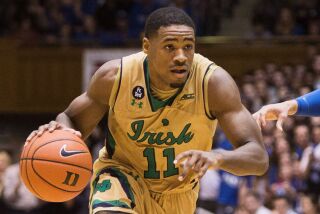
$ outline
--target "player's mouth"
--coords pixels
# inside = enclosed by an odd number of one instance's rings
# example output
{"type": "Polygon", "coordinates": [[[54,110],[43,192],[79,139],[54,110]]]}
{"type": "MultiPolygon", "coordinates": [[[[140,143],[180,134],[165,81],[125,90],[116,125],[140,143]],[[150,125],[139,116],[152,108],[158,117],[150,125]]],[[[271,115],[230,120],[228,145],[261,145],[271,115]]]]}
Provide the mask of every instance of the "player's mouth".
{"type": "Polygon", "coordinates": [[[175,77],[180,79],[185,78],[185,77],[188,73],[187,69],[171,69],[171,71],[174,75],[175,77]]]}

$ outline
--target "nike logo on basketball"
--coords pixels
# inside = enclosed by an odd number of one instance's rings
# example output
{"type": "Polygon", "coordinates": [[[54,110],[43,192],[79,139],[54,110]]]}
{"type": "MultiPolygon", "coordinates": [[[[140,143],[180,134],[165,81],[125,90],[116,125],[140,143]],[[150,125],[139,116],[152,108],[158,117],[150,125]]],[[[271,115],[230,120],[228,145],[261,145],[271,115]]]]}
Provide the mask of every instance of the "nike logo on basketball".
{"type": "Polygon", "coordinates": [[[70,156],[79,154],[83,153],[87,153],[87,151],[75,150],[66,150],[66,148],[67,144],[64,144],[61,149],[60,152],[61,156],[65,157],[69,157],[70,156]]]}

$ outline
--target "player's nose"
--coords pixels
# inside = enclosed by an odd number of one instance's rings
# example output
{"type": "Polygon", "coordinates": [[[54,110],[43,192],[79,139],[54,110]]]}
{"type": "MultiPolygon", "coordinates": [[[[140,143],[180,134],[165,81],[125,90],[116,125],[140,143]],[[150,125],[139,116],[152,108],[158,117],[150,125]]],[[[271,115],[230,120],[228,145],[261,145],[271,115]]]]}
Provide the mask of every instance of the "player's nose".
{"type": "Polygon", "coordinates": [[[175,55],[174,60],[176,65],[184,65],[186,63],[187,59],[186,55],[185,54],[183,49],[177,49],[175,53],[175,55]]]}

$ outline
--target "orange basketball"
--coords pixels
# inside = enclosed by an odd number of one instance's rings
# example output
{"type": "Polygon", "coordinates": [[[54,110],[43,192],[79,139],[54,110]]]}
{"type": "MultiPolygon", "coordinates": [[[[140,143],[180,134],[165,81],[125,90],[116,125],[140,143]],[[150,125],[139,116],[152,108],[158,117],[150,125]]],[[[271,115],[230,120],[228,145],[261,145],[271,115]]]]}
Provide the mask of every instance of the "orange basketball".
{"type": "Polygon", "coordinates": [[[92,157],[85,143],[78,137],[69,131],[60,130],[56,130],[51,133],[46,131],[41,137],[34,137],[28,145],[23,148],[20,160],[20,175],[24,183],[29,190],[40,199],[51,202],[61,202],[69,200],[81,193],[88,183],[92,174],[92,157]]]}

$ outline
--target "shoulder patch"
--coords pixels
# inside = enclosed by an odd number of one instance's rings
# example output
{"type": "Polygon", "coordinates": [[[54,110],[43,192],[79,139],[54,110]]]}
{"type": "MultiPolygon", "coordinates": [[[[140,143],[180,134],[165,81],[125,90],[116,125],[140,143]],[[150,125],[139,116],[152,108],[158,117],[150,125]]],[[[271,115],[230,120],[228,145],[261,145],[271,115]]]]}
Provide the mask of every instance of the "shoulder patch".
{"type": "Polygon", "coordinates": [[[145,95],[144,88],[141,86],[135,86],[132,91],[132,94],[134,98],[139,100],[143,98],[145,95]]]}

